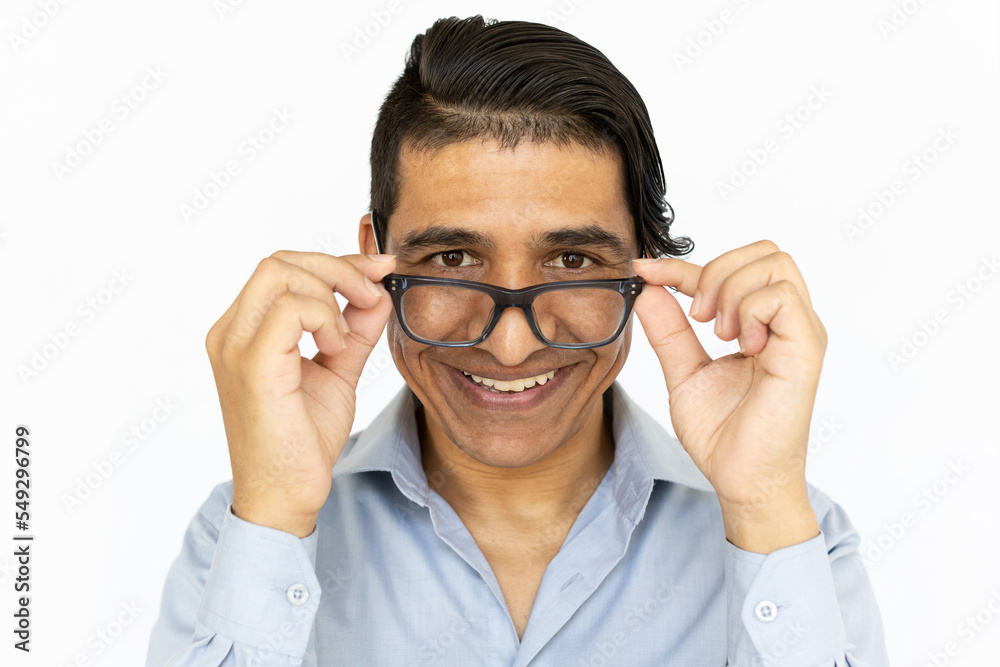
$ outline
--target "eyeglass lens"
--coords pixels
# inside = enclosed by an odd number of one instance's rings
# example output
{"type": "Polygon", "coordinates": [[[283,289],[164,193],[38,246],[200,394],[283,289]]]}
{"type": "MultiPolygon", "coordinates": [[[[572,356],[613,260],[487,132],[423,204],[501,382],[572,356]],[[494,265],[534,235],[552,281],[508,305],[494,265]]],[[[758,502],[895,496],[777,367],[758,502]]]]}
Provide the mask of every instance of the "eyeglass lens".
{"type": "MultiPolygon", "coordinates": [[[[481,336],[491,320],[494,303],[489,295],[480,291],[452,285],[416,285],[408,288],[402,295],[401,304],[402,315],[411,332],[418,337],[433,342],[463,343],[475,340],[481,336]]],[[[536,296],[532,308],[535,321],[544,338],[549,342],[559,344],[590,344],[604,341],[612,337],[619,327],[624,316],[625,300],[623,295],[611,289],[593,288],[568,288],[544,292],[536,296]]]]}

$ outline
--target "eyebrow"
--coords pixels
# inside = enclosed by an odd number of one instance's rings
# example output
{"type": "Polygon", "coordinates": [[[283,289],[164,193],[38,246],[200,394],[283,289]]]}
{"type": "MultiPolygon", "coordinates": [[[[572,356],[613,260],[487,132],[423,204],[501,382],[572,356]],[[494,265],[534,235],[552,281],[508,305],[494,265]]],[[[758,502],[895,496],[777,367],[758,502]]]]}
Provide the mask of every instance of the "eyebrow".
{"type": "Polygon", "coordinates": [[[531,244],[531,248],[535,250],[542,250],[556,246],[582,246],[602,248],[623,261],[631,258],[630,245],[626,240],[597,224],[590,224],[580,227],[566,227],[561,229],[549,231],[535,237],[531,244]]]}
{"type": "Polygon", "coordinates": [[[497,246],[492,238],[484,234],[469,229],[448,227],[439,225],[435,225],[420,231],[409,232],[402,238],[400,252],[408,252],[423,248],[431,248],[457,246],[473,246],[493,250],[497,246]]]}
{"type": "MultiPolygon", "coordinates": [[[[617,259],[624,261],[631,257],[631,246],[626,240],[597,224],[589,224],[579,227],[566,227],[545,232],[535,236],[529,244],[529,249],[537,251],[559,246],[568,246],[601,248],[607,251],[617,259]]],[[[423,230],[409,232],[403,238],[400,245],[399,253],[412,252],[422,248],[435,248],[464,246],[495,250],[497,245],[491,236],[473,230],[439,225],[434,225],[423,230]]]]}

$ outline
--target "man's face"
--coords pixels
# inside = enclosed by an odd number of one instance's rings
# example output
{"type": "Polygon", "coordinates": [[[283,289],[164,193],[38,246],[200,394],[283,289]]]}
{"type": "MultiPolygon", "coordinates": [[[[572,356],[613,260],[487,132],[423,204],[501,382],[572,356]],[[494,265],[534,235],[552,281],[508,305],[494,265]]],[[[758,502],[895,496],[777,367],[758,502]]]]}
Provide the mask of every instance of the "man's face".
{"type": "MultiPolygon", "coordinates": [[[[601,156],[575,144],[562,147],[552,143],[522,143],[513,151],[499,152],[496,142],[476,140],[447,146],[432,155],[403,149],[400,166],[401,184],[399,205],[387,227],[386,252],[397,254],[396,273],[449,277],[477,281],[514,289],[547,282],[631,276],[631,258],[637,256],[633,223],[624,199],[620,158],[608,152],[601,156]]],[[[388,340],[397,368],[423,405],[428,422],[472,458],[489,466],[522,467],[543,459],[588,424],[596,424],[594,410],[601,410],[601,397],[625,363],[631,336],[631,317],[623,334],[610,344],[598,348],[571,350],[548,347],[534,336],[521,309],[508,307],[487,339],[474,347],[446,348],[418,344],[403,333],[394,314],[388,324],[388,340]],[[511,380],[555,373],[550,380],[519,392],[498,392],[476,383],[462,371],[485,378],[511,380]]],[[[597,311],[593,317],[615,317],[597,311]]]]}

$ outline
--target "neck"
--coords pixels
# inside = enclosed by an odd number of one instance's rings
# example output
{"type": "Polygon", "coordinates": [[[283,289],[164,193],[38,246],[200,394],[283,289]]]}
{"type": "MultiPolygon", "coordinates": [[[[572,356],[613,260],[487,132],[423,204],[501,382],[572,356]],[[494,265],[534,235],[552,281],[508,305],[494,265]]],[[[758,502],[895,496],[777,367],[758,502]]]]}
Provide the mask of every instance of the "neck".
{"type": "Polygon", "coordinates": [[[554,518],[572,523],[603,478],[614,459],[614,442],[611,430],[611,416],[605,408],[604,401],[597,401],[581,428],[553,452],[533,464],[515,468],[489,466],[472,458],[450,440],[437,425],[425,419],[422,408],[417,411],[423,465],[430,487],[439,493],[464,520],[487,521],[492,524],[505,523],[523,527],[550,525],[554,518]]]}

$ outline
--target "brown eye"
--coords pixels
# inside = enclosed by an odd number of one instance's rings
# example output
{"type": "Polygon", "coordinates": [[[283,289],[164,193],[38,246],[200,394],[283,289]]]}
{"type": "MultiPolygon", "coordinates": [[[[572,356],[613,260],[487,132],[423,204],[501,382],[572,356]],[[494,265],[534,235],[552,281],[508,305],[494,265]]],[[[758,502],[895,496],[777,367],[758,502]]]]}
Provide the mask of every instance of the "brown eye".
{"type": "Polygon", "coordinates": [[[563,253],[559,258],[562,260],[563,268],[575,269],[584,268],[590,260],[587,256],[577,253],[563,253]]]}
{"type": "Polygon", "coordinates": [[[434,257],[440,258],[438,262],[444,266],[451,268],[456,268],[462,266],[465,254],[465,252],[460,250],[452,250],[439,253],[434,257]]]}

